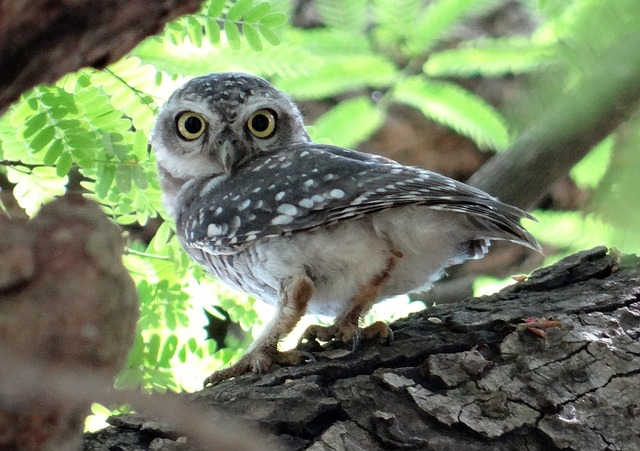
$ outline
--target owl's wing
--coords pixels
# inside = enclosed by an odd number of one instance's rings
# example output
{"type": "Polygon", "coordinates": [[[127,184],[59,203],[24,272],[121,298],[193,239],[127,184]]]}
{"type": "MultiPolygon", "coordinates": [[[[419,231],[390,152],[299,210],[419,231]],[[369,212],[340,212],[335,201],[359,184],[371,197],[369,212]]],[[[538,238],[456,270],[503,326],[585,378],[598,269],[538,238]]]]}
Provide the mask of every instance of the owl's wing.
{"type": "Polygon", "coordinates": [[[533,219],[528,213],[503,203],[480,190],[430,171],[401,165],[386,158],[326,145],[305,143],[284,148],[279,152],[266,154],[258,157],[239,168],[236,174],[218,181],[213,180],[203,181],[193,187],[196,191],[178,218],[178,227],[184,230],[183,238],[187,246],[196,247],[215,254],[235,253],[260,238],[285,235],[311,230],[398,206],[420,205],[439,210],[463,213],[491,238],[509,239],[533,249],[540,249],[535,240],[519,223],[520,218],[533,219]]]}

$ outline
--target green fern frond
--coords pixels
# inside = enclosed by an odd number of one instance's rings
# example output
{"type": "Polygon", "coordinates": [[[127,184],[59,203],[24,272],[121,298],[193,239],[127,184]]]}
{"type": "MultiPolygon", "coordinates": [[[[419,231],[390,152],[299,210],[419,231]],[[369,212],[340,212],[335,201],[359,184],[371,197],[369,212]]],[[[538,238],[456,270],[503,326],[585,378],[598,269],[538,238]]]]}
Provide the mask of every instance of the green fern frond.
{"type": "Polygon", "coordinates": [[[52,167],[36,167],[32,169],[27,169],[19,170],[18,168],[8,167],[6,173],[8,181],[14,184],[13,194],[16,200],[29,216],[34,216],[43,204],[49,202],[57,196],[63,195],[66,191],[66,185],[69,179],[66,175],[60,176],[56,173],[56,169],[52,167]]]}
{"type": "Polygon", "coordinates": [[[404,43],[409,35],[413,32],[414,28],[407,25],[413,18],[418,17],[424,4],[424,0],[374,0],[371,5],[373,17],[375,22],[374,33],[377,42],[381,44],[383,47],[398,48],[400,44],[404,43]]]}
{"type": "Polygon", "coordinates": [[[445,77],[458,76],[465,77],[482,76],[487,77],[500,76],[530,72],[552,62],[555,55],[553,47],[533,42],[528,38],[515,38],[485,39],[465,43],[464,46],[454,49],[441,51],[430,55],[423,67],[424,73],[433,77],[445,77]]]}
{"type": "Polygon", "coordinates": [[[484,10],[490,6],[496,3],[496,0],[435,0],[429,3],[421,15],[417,17],[411,26],[411,33],[407,34],[405,51],[408,56],[415,56],[426,53],[436,45],[438,41],[444,38],[453,31],[455,25],[471,15],[484,10]]]}
{"type": "Polygon", "coordinates": [[[314,4],[324,23],[329,26],[349,33],[358,34],[364,31],[367,24],[368,0],[351,0],[347,1],[341,0],[316,0],[314,4]]]}
{"type": "Polygon", "coordinates": [[[392,84],[398,73],[398,68],[388,59],[374,51],[365,36],[345,33],[335,29],[320,29],[314,30],[297,31],[291,30],[286,35],[287,41],[307,54],[300,66],[301,71],[298,76],[277,80],[278,87],[296,98],[305,99],[324,98],[350,91],[369,87],[376,88],[385,88],[392,84]]]}
{"type": "Polygon", "coordinates": [[[475,95],[452,83],[426,80],[418,76],[414,76],[400,82],[393,90],[393,99],[419,109],[426,117],[449,127],[470,138],[481,148],[488,148],[496,150],[503,150],[508,144],[508,133],[506,123],[502,116],[487,103],[475,95]]]}
{"type": "Polygon", "coordinates": [[[261,76],[283,76],[290,77],[307,71],[307,62],[310,56],[304,49],[296,46],[264,46],[261,52],[256,52],[246,46],[236,50],[224,46],[218,47],[206,43],[200,48],[187,48],[170,44],[147,40],[136,48],[132,53],[145,63],[152,64],[159,70],[172,75],[189,76],[197,76],[205,73],[234,70],[249,72],[261,76]]]}
{"type": "Polygon", "coordinates": [[[178,46],[184,46],[188,41],[194,48],[201,48],[205,42],[216,45],[221,45],[221,31],[225,37],[225,44],[236,50],[241,49],[244,40],[248,43],[250,48],[257,52],[263,49],[263,39],[273,45],[279,44],[280,39],[276,30],[287,21],[287,16],[278,10],[274,10],[271,3],[266,1],[238,0],[233,2],[217,0],[213,0],[204,3],[199,13],[182,17],[168,24],[160,37],[152,38],[164,43],[168,42],[178,46]]]}
{"type": "Polygon", "coordinates": [[[383,113],[378,109],[374,105],[370,98],[362,96],[351,99],[342,102],[316,120],[313,125],[316,132],[315,139],[320,140],[327,140],[336,145],[351,148],[370,137],[381,125],[384,119],[383,113]]]}
{"type": "Polygon", "coordinates": [[[155,99],[146,93],[155,91],[158,86],[156,74],[157,70],[152,65],[144,64],[136,57],[126,57],[102,71],[93,71],[91,78],[92,85],[100,87],[107,95],[115,110],[123,113],[130,118],[135,128],[141,130],[150,131],[158,110],[155,99]]]}
{"type": "Polygon", "coordinates": [[[384,58],[372,55],[348,58],[336,58],[331,61],[323,61],[315,65],[311,66],[311,70],[296,77],[284,79],[277,82],[278,87],[298,99],[321,99],[341,94],[345,92],[366,88],[377,88],[381,89],[389,86],[393,81],[397,73],[396,68],[384,58]]]}

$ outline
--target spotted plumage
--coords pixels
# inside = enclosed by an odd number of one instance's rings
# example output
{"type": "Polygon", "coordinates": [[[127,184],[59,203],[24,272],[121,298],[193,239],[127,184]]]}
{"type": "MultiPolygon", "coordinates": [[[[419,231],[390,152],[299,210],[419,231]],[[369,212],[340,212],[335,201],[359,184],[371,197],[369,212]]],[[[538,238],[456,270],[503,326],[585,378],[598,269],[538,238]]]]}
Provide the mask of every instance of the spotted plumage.
{"type": "Polygon", "coordinates": [[[166,206],[175,219],[178,235],[187,252],[199,263],[226,282],[278,307],[275,320],[243,360],[227,371],[210,376],[213,382],[251,370],[262,371],[273,361],[288,363],[275,349],[280,339],[306,311],[337,315],[337,320],[330,332],[316,330],[305,338],[338,338],[348,342],[368,329],[360,329],[357,319],[380,299],[429,286],[451,265],[486,254],[490,240],[509,240],[537,250],[539,245],[519,223],[521,218],[532,218],[528,214],[470,186],[432,172],[399,164],[385,158],[312,142],[305,131],[301,114],[289,98],[261,78],[239,73],[219,73],[193,79],[174,93],[162,110],[152,136],[166,206]]]}

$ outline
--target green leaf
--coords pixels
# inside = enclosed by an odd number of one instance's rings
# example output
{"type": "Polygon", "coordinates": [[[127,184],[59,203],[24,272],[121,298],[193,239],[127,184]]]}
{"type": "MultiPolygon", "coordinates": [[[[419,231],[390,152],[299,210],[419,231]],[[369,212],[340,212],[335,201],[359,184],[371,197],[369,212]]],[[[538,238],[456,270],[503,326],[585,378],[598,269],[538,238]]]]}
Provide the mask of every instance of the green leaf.
{"type": "Polygon", "coordinates": [[[92,149],[96,147],[96,142],[95,137],[87,133],[83,134],[77,133],[67,135],[66,145],[73,149],[85,150],[86,151],[92,149]]]}
{"type": "Polygon", "coordinates": [[[260,21],[260,25],[270,28],[277,27],[286,23],[287,21],[287,16],[282,13],[275,12],[265,15],[260,21]]]}
{"type": "Polygon", "coordinates": [[[161,338],[159,334],[152,334],[147,344],[146,348],[146,352],[145,359],[149,364],[153,365],[157,364],[160,348],[161,342],[161,338]]]}
{"type": "Polygon", "coordinates": [[[123,194],[129,193],[131,190],[131,181],[132,175],[130,166],[126,165],[118,165],[116,168],[115,179],[118,190],[123,194]]]}
{"type": "Polygon", "coordinates": [[[575,182],[578,187],[585,189],[595,189],[606,174],[609,167],[613,151],[614,138],[610,136],[601,142],[596,146],[580,161],[571,169],[570,174],[571,179],[575,182]]]}
{"type": "Polygon", "coordinates": [[[182,25],[179,20],[178,21],[170,22],[166,25],[165,30],[165,35],[172,44],[178,46],[182,44],[183,40],[183,33],[184,29],[182,25]]]}
{"type": "Polygon", "coordinates": [[[460,22],[475,11],[495,2],[494,0],[434,0],[428,4],[422,15],[417,18],[411,28],[412,32],[407,35],[406,49],[408,56],[414,56],[425,53],[436,45],[438,41],[443,38],[454,29],[454,25],[460,22]]]}
{"type": "Polygon", "coordinates": [[[502,150],[506,148],[509,138],[506,123],[502,116],[482,99],[457,85],[451,83],[431,81],[415,76],[406,79],[396,85],[393,94],[395,100],[417,108],[427,117],[448,126],[462,134],[474,140],[480,148],[489,148],[497,150],[502,150]]]}
{"type": "Polygon", "coordinates": [[[378,110],[370,99],[366,97],[356,97],[342,102],[328,112],[323,115],[313,124],[316,131],[315,139],[327,139],[334,144],[348,148],[355,146],[369,137],[379,128],[384,119],[383,114],[378,110]]]}
{"type": "Polygon", "coordinates": [[[172,233],[172,229],[168,221],[164,221],[159,227],[156,232],[154,236],[149,244],[149,249],[156,252],[159,252],[166,248],[167,243],[168,243],[172,233]]]}
{"type": "Polygon", "coordinates": [[[287,40],[303,47],[308,54],[300,57],[305,67],[304,72],[294,77],[283,77],[278,80],[278,87],[298,99],[315,99],[328,97],[359,89],[384,89],[391,85],[397,77],[398,69],[394,63],[385,57],[374,52],[365,36],[354,35],[334,30],[308,30],[303,33],[291,32],[286,35],[287,40]]]}
{"type": "Polygon", "coordinates": [[[213,19],[209,19],[207,22],[207,35],[209,40],[212,44],[217,45],[220,41],[220,29],[217,21],[213,19]]]}
{"type": "Polygon", "coordinates": [[[226,15],[226,21],[239,21],[242,16],[250,9],[253,3],[253,0],[237,0],[231,7],[228,11],[226,15]]]}
{"type": "Polygon", "coordinates": [[[210,18],[215,19],[219,18],[221,15],[224,7],[226,3],[226,0],[211,0],[207,9],[207,14],[210,18]]]}
{"type": "Polygon", "coordinates": [[[43,93],[40,97],[42,104],[49,107],[63,107],[74,114],[78,112],[75,104],[75,100],[74,96],[68,93],[61,88],[55,87],[42,87],[43,93]]]}
{"type": "Polygon", "coordinates": [[[7,170],[7,177],[9,181],[15,184],[13,191],[14,196],[19,204],[26,212],[29,216],[33,216],[38,211],[42,204],[51,200],[55,197],[65,193],[68,180],[66,176],[60,178],[56,173],[55,167],[36,167],[30,172],[26,173],[10,167],[7,170]]]}
{"type": "MultiPolygon", "coordinates": [[[[254,23],[260,21],[268,14],[271,9],[271,4],[268,2],[260,2],[249,11],[245,14],[244,21],[248,23],[254,23]]],[[[286,16],[285,19],[286,22],[286,16]]]]}
{"type": "Polygon", "coordinates": [[[48,126],[40,131],[29,143],[29,145],[34,152],[38,152],[42,150],[52,141],[55,136],[55,126],[48,126]]]}
{"type": "Polygon", "coordinates": [[[70,112],[64,108],[52,107],[54,108],[49,109],[48,114],[49,117],[53,119],[57,119],[58,120],[64,118],[70,112]]]}
{"type": "Polygon", "coordinates": [[[137,130],[134,134],[134,140],[131,146],[131,153],[137,161],[143,161],[149,158],[149,152],[149,140],[147,135],[143,131],[137,130]]]}
{"type": "Polygon", "coordinates": [[[148,180],[147,175],[143,167],[140,164],[133,166],[133,178],[136,185],[140,190],[146,190],[148,187],[148,180]]]}
{"type": "Polygon", "coordinates": [[[187,22],[187,32],[192,44],[197,47],[200,47],[202,44],[203,33],[202,32],[202,25],[198,19],[192,16],[189,16],[186,18],[187,22]]]}
{"type": "Polygon", "coordinates": [[[363,31],[367,24],[367,20],[368,0],[315,0],[314,5],[323,21],[328,26],[355,34],[363,31]]]}
{"type": "Polygon", "coordinates": [[[161,365],[168,367],[170,366],[170,362],[176,351],[178,344],[178,338],[174,335],[169,335],[162,348],[162,351],[158,360],[161,365]]]}
{"type": "Polygon", "coordinates": [[[427,75],[435,77],[443,77],[460,76],[465,77],[482,76],[486,77],[525,73],[537,69],[546,64],[551,62],[554,52],[550,46],[534,43],[524,38],[506,38],[504,39],[485,39],[466,44],[463,48],[446,50],[432,54],[423,66],[423,70],[427,75]]]}
{"type": "Polygon", "coordinates": [[[14,109],[10,113],[10,122],[14,127],[18,127],[23,125],[28,118],[32,117],[35,113],[39,111],[39,104],[35,98],[31,97],[27,97],[28,94],[23,94],[20,101],[16,105],[14,109]]]}
{"type": "Polygon", "coordinates": [[[95,165],[95,157],[93,152],[93,148],[79,147],[69,147],[70,153],[73,159],[78,166],[84,169],[93,168],[95,165]]]}
{"type": "Polygon", "coordinates": [[[62,139],[56,139],[51,145],[45,154],[43,158],[43,163],[48,166],[52,166],[60,156],[64,150],[64,145],[62,139]]]}
{"type": "Polygon", "coordinates": [[[98,168],[98,174],[96,179],[95,190],[95,194],[100,198],[104,198],[106,197],[115,177],[116,169],[115,165],[108,163],[104,163],[106,164],[101,164],[98,168]]]}
{"type": "Polygon", "coordinates": [[[22,139],[27,139],[33,135],[37,132],[44,128],[47,123],[48,119],[48,114],[44,112],[33,115],[29,118],[24,124],[21,128],[21,134],[22,139]]]}
{"type": "Polygon", "coordinates": [[[258,33],[255,27],[248,23],[244,23],[242,28],[245,38],[249,44],[251,48],[255,51],[262,51],[262,44],[258,33]]]}
{"type": "Polygon", "coordinates": [[[538,222],[527,222],[527,229],[541,242],[558,248],[570,250],[587,249],[607,242],[612,229],[592,215],[584,216],[582,212],[572,211],[549,211],[537,210],[531,213],[537,218],[538,222]]]}
{"type": "Polygon", "coordinates": [[[273,31],[269,26],[265,26],[261,24],[260,23],[259,29],[260,33],[265,39],[268,42],[272,45],[275,46],[279,45],[280,41],[280,40],[279,36],[275,33],[273,31]]]}
{"type": "Polygon", "coordinates": [[[227,20],[224,24],[224,31],[228,41],[229,45],[232,49],[239,50],[241,47],[240,33],[237,25],[227,20]]]}
{"type": "Polygon", "coordinates": [[[56,175],[60,177],[66,176],[69,172],[72,166],[73,162],[71,154],[67,152],[61,154],[57,161],[56,166],[56,175]]]}
{"type": "Polygon", "coordinates": [[[178,352],[177,357],[178,355],[178,360],[182,363],[186,363],[187,357],[187,352],[189,352],[189,350],[186,346],[182,346],[178,352]]]}
{"type": "Polygon", "coordinates": [[[419,17],[421,13],[421,9],[425,2],[422,0],[374,0],[372,3],[372,10],[375,20],[375,24],[373,32],[377,42],[381,47],[389,47],[393,49],[397,48],[398,43],[406,41],[406,37],[413,32],[414,28],[407,24],[413,18],[419,17]]]}

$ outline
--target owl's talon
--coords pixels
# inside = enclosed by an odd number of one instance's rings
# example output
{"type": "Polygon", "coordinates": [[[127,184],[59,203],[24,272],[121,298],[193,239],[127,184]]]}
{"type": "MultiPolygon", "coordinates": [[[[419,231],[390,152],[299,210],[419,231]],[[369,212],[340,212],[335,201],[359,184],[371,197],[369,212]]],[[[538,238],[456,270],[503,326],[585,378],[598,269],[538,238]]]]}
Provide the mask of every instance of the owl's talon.
{"type": "Polygon", "coordinates": [[[394,335],[388,324],[382,321],[376,321],[362,330],[363,339],[367,340],[371,340],[377,338],[381,339],[386,345],[392,344],[394,340],[394,335]]]}
{"type": "Polygon", "coordinates": [[[320,341],[326,342],[333,341],[338,341],[351,345],[352,352],[356,351],[364,341],[369,341],[377,338],[382,339],[386,345],[390,345],[394,341],[394,336],[392,331],[387,324],[381,321],[378,321],[364,328],[351,325],[341,325],[336,324],[329,326],[312,325],[308,327],[299,339],[297,349],[306,348],[320,341]]]}
{"type": "Polygon", "coordinates": [[[304,356],[306,357],[308,362],[317,362],[317,360],[315,356],[310,352],[306,351],[301,351],[304,356]]]}
{"type": "Polygon", "coordinates": [[[352,351],[350,352],[355,352],[360,346],[361,341],[360,332],[357,328],[353,333],[352,338],[352,351]]]}
{"type": "Polygon", "coordinates": [[[320,341],[327,342],[333,340],[337,338],[338,330],[335,324],[331,326],[312,325],[307,328],[303,333],[300,338],[298,342],[298,346],[301,346],[307,343],[317,342],[320,341]]]}
{"type": "Polygon", "coordinates": [[[385,344],[388,346],[389,346],[394,343],[395,338],[393,330],[388,326],[387,325],[388,329],[388,336],[387,336],[385,344]]]}
{"type": "Polygon", "coordinates": [[[308,360],[315,361],[315,357],[308,352],[295,349],[279,352],[273,356],[273,362],[282,366],[294,366],[303,363],[308,360]]]}
{"type": "Polygon", "coordinates": [[[260,375],[263,374],[266,370],[267,369],[263,369],[263,365],[262,361],[258,360],[255,364],[254,372],[260,375]]]}
{"type": "Polygon", "coordinates": [[[316,361],[315,357],[308,352],[295,349],[283,352],[270,349],[264,349],[262,350],[254,350],[244,355],[239,361],[227,368],[213,373],[204,380],[204,387],[214,385],[225,380],[233,378],[252,372],[260,375],[264,374],[275,364],[282,366],[292,366],[300,364],[306,361],[316,361]]]}

